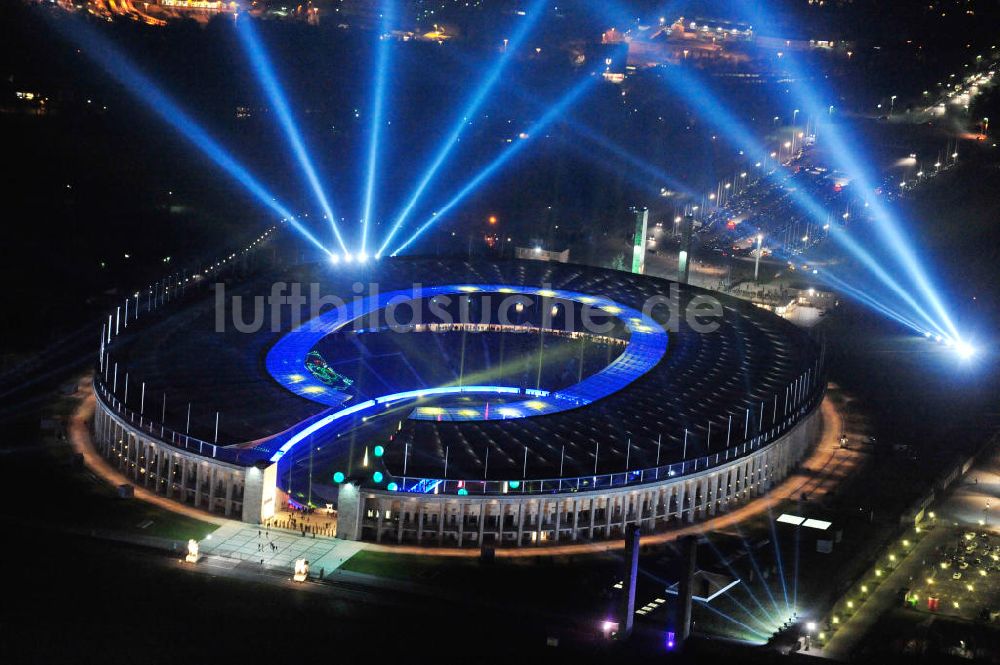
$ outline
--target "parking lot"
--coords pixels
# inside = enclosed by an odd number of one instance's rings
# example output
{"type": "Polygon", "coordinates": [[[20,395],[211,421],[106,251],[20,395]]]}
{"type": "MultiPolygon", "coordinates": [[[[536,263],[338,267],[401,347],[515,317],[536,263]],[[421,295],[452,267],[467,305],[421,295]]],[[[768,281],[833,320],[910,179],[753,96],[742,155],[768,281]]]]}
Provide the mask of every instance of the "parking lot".
{"type": "Polygon", "coordinates": [[[931,558],[924,559],[920,578],[911,580],[911,585],[905,594],[905,601],[908,606],[921,611],[932,612],[971,620],[996,619],[1000,603],[1000,537],[985,529],[975,530],[967,528],[951,528],[948,540],[935,549],[931,558]]]}

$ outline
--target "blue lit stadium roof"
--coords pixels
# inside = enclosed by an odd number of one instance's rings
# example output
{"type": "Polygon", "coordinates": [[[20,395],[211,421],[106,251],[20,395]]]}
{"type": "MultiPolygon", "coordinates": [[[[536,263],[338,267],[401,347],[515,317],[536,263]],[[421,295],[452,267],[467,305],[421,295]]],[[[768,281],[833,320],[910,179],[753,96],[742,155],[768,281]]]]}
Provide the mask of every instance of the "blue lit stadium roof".
{"type": "MultiPolygon", "coordinates": [[[[553,394],[525,395],[548,404],[564,397],[569,405],[578,400],[586,405],[524,418],[471,420],[410,418],[422,391],[441,386],[414,386],[417,392],[397,399],[399,390],[359,394],[357,403],[343,401],[336,391],[317,392],[313,377],[298,364],[322,336],[343,324],[350,311],[320,317],[316,331],[301,336],[287,334],[295,328],[288,311],[282,311],[281,330],[242,334],[230,326],[223,332],[215,332],[216,314],[211,296],[182,307],[174,316],[132,327],[116,342],[115,356],[133,375],[146,382],[148,394],[167,393],[167,427],[184,428],[185,405],[193,403],[192,435],[211,440],[215,411],[221,411],[220,440],[242,449],[240,459],[270,459],[295,439],[310,437],[327,451],[339,451],[338,468],[346,472],[358,463],[368,442],[385,439],[387,429],[377,430],[380,419],[371,417],[391,413],[391,438],[379,463],[390,475],[398,475],[405,464],[410,476],[440,477],[444,459],[448,459],[448,478],[554,478],[562,466],[567,476],[650,467],[659,459],[665,463],[680,458],[686,434],[688,454],[704,454],[712,430],[712,449],[724,442],[731,418],[741,438],[745,425],[753,433],[763,412],[764,428],[789,382],[818,363],[818,348],[807,335],[787,322],[742,300],[670,281],[599,268],[536,261],[490,261],[409,257],[381,261],[362,274],[315,263],[258,275],[243,286],[229,285],[227,295],[267,295],[275,282],[321,283],[324,293],[352,297],[352,285],[359,280],[376,280],[386,295],[421,282],[425,293],[462,287],[537,292],[540,289],[603,299],[620,307],[625,326],[649,298],[667,296],[675,288],[682,307],[699,295],[712,295],[723,305],[723,316],[717,331],[698,334],[682,319],[669,329],[669,346],[663,328],[668,323],[668,313],[652,311],[648,315],[655,327],[653,332],[630,328],[628,351],[605,369],[553,394]],[[280,381],[280,377],[302,374],[303,382],[280,381]]],[[[498,394],[495,404],[527,400],[498,394]]],[[[483,390],[501,390],[511,385],[483,386],[483,390]]],[[[645,318],[634,326],[653,326],[645,318]]]]}

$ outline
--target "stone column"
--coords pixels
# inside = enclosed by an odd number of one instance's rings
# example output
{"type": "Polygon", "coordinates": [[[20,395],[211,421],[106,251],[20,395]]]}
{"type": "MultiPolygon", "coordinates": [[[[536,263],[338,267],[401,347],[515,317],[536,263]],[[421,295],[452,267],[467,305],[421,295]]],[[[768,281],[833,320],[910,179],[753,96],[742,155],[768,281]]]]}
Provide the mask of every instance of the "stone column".
{"type": "Polygon", "coordinates": [[[545,513],[545,509],[543,501],[540,497],[537,502],[537,516],[536,535],[535,544],[540,545],[542,541],[542,536],[545,513]]]}
{"type": "Polygon", "coordinates": [[[154,458],[158,457],[157,453],[159,446],[150,442],[146,447],[145,456],[145,471],[144,486],[148,487],[151,481],[152,470],[153,468],[154,458]]]}
{"type": "Polygon", "coordinates": [[[200,462],[196,462],[194,465],[195,469],[195,490],[194,503],[195,507],[202,507],[202,492],[203,478],[205,471],[204,464],[200,462]]]}
{"type": "Polygon", "coordinates": [[[225,504],[224,511],[226,516],[230,516],[232,512],[233,508],[234,478],[234,474],[230,472],[226,476],[226,483],[225,504]]]}
{"type": "Polygon", "coordinates": [[[518,502],[518,513],[517,536],[517,546],[519,547],[523,545],[524,522],[527,500],[522,497],[518,502]]]}
{"type": "Polygon", "coordinates": [[[217,468],[214,466],[210,466],[209,481],[210,485],[209,485],[208,508],[210,512],[216,512],[216,497],[219,472],[217,468]]]}
{"type": "Polygon", "coordinates": [[[554,541],[557,542],[560,540],[560,534],[561,520],[563,507],[561,499],[556,499],[555,506],[555,522],[554,541]]]}
{"type": "Polygon", "coordinates": [[[188,466],[187,459],[182,456],[177,458],[180,466],[180,477],[179,481],[180,489],[180,493],[179,500],[183,503],[187,503],[187,488],[188,466]]]}
{"type": "Polygon", "coordinates": [[[571,540],[575,542],[578,538],[579,521],[580,503],[580,499],[573,499],[573,522],[571,540]]]}
{"type": "Polygon", "coordinates": [[[418,544],[422,544],[423,537],[424,517],[424,502],[421,500],[417,500],[417,540],[418,544]]]}
{"type": "Polygon", "coordinates": [[[439,519],[437,539],[439,546],[443,544],[443,537],[445,517],[447,512],[446,507],[446,503],[443,499],[439,504],[439,519]]]}

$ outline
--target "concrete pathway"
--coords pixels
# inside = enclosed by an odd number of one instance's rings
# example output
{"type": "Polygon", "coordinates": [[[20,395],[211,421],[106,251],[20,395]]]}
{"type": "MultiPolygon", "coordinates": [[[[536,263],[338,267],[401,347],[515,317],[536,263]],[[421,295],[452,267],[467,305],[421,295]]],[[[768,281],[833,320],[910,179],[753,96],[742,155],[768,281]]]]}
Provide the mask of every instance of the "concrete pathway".
{"type": "Polygon", "coordinates": [[[67,436],[72,448],[83,456],[85,465],[98,476],[113,486],[128,484],[134,486],[134,497],[169,511],[212,524],[221,525],[239,522],[182,504],[178,502],[156,494],[143,487],[123,474],[98,453],[94,444],[91,432],[91,424],[93,420],[96,406],[96,399],[89,376],[85,381],[81,378],[75,398],[80,399],[80,404],[67,419],[67,436]]]}

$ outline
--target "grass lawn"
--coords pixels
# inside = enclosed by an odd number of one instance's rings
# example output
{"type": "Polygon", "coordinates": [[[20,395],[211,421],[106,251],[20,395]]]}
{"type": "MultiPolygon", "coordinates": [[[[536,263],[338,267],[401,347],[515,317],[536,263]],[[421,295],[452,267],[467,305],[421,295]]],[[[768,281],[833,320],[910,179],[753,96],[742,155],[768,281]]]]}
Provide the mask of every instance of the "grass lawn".
{"type": "MultiPolygon", "coordinates": [[[[37,520],[57,527],[81,530],[99,530],[179,540],[200,539],[219,527],[213,524],[174,513],[136,499],[122,499],[117,496],[116,490],[85,468],[74,466],[72,448],[53,433],[41,433],[37,420],[19,423],[11,428],[0,452],[3,462],[0,467],[0,516],[8,521],[37,520]]],[[[46,412],[48,416],[66,416],[77,402],[71,398],[55,397],[46,412]]]]}

